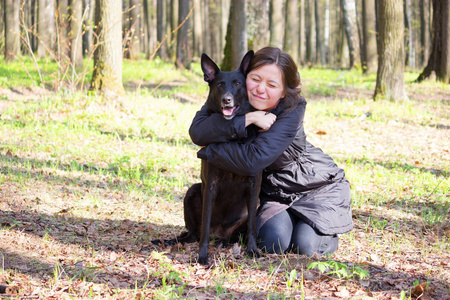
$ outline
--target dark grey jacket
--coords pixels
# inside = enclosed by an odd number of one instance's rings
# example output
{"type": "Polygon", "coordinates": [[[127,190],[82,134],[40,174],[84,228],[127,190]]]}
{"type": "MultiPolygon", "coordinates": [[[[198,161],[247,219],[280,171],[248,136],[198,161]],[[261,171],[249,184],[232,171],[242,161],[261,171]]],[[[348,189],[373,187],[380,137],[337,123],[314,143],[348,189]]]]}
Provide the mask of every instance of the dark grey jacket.
{"type": "Polygon", "coordinates": [[[350,231],[353,227],[351,212],[351,204],[350,187],[343,170],[338,167],[330,157],[306,141],[303,125],[306,103],[305,99],[301,97],[295,109],[287,111],[281,101],[271,112],[277,115],[277,120],[267,132],[258,132],[256,126],[245,127],[245,116],[237,116],[229,121],[225,120],[221,114],[209,114],[205,105],[196,115],[189,130],[192,141],[197,145],[204,146],[198,153],[198,158],[205,159],[219,167],[240,175],[252,176],[263,170],[263,179],[260,197],[261,203],[258,215],[258,230],[271,217],[283,210],[288,209],[303,219],[320,232],[324,234],[338,234],[350,231]]]}

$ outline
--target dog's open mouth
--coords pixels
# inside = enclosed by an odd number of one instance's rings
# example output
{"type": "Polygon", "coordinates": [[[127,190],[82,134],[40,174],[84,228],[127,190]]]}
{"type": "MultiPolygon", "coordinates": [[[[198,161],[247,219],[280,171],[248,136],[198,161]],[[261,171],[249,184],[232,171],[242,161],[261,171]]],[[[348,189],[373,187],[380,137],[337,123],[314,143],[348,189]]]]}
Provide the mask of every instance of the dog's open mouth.
{"type": "Polygon", "coordinates": [[[239,106],[235,106],[231,107],[222,107],[222,112],[224,116],[226,119],[230,119],[234,117],[236,113],[239,108],[239,106]]]}

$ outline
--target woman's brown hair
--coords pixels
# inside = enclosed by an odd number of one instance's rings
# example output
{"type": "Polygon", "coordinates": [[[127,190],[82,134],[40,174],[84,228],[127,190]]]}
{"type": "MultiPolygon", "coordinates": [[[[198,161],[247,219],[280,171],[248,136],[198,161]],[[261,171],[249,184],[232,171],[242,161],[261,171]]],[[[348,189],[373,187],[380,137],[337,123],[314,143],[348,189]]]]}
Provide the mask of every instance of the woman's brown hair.
{"type": "Polygon", "coordinates": [[[256,51],[249,68],[250,71],[261,67],[265,65],[274,64],[280,68],[286,96],[281,100],[285,102],[286,108],[288,111],[294,108],[299,104],[301,89],[301,82],[300,77],[296,63],[289,54],[276,47],[264,47],[257,51],[256,51]]]}

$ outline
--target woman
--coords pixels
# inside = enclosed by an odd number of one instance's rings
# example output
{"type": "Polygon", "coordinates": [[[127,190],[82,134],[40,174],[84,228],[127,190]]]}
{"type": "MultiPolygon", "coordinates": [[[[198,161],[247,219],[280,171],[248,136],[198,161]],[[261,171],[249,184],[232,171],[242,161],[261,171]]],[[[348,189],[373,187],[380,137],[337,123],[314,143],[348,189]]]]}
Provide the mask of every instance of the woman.
{"type": "Polygon", "coordinates": [[[240,175],[252,176],[262,171],[263,176],[257,222],[258,238],[261,248],[266,252],[279,254],[289,251],[307,255],[332,253],[338,248],[338,235],[352,230],[350,186],[342,169],[338,168],[330,157],[306,141],[303,125],[306,103],[305,99],[300,95],[301,85],[297,67],[290,55],[277,48],[267,47],[256,52],[249,69],[246,80],[249,102],[256,110],[228,121],[218,114],[209,114],[204,106],[195,116],[189,131],[191,137],[194,143],[203,147],[198,153],[198,157],[206,160],[219,167],[240,175]]]}

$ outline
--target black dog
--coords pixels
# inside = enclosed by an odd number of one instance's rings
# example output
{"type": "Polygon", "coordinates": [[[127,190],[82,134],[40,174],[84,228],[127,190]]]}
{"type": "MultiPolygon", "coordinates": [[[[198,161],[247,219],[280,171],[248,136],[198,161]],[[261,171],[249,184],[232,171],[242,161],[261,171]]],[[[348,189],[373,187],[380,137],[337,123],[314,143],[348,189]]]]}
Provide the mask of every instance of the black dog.
{"type": "MultiPolygon", "coordinates": [[[[201,172],[202,183],[195,184],[189,188],[184,199],[184,214],[185,224],[188,231],[177,238],[176,242],[185,243],[194,242],[200,238],[198,262],[204,265],[208,265],[208,249],[210,232],[223,241],[228,241],[247,231],[247,245],[246,250],[247,254],[253,257],[259,257],[259,252],[256,243],[256,212],[258,204],[261,181],[261,175],[250,177],[237,175],[225,170],[218,168],[202,159],[201,172]]],[[[225,119],[230,120],[235,116],[244,114],[250,111],[251,107],[248,100],[245,82],[247,71],[254,53],[250,50],[244,57],[239,68],[231,72],[221,72],[217,65],[204,53],[200,59],[205,81],[209,83],[210,91],[206,104],[210,113],[222,113],[225,119]]]]}

